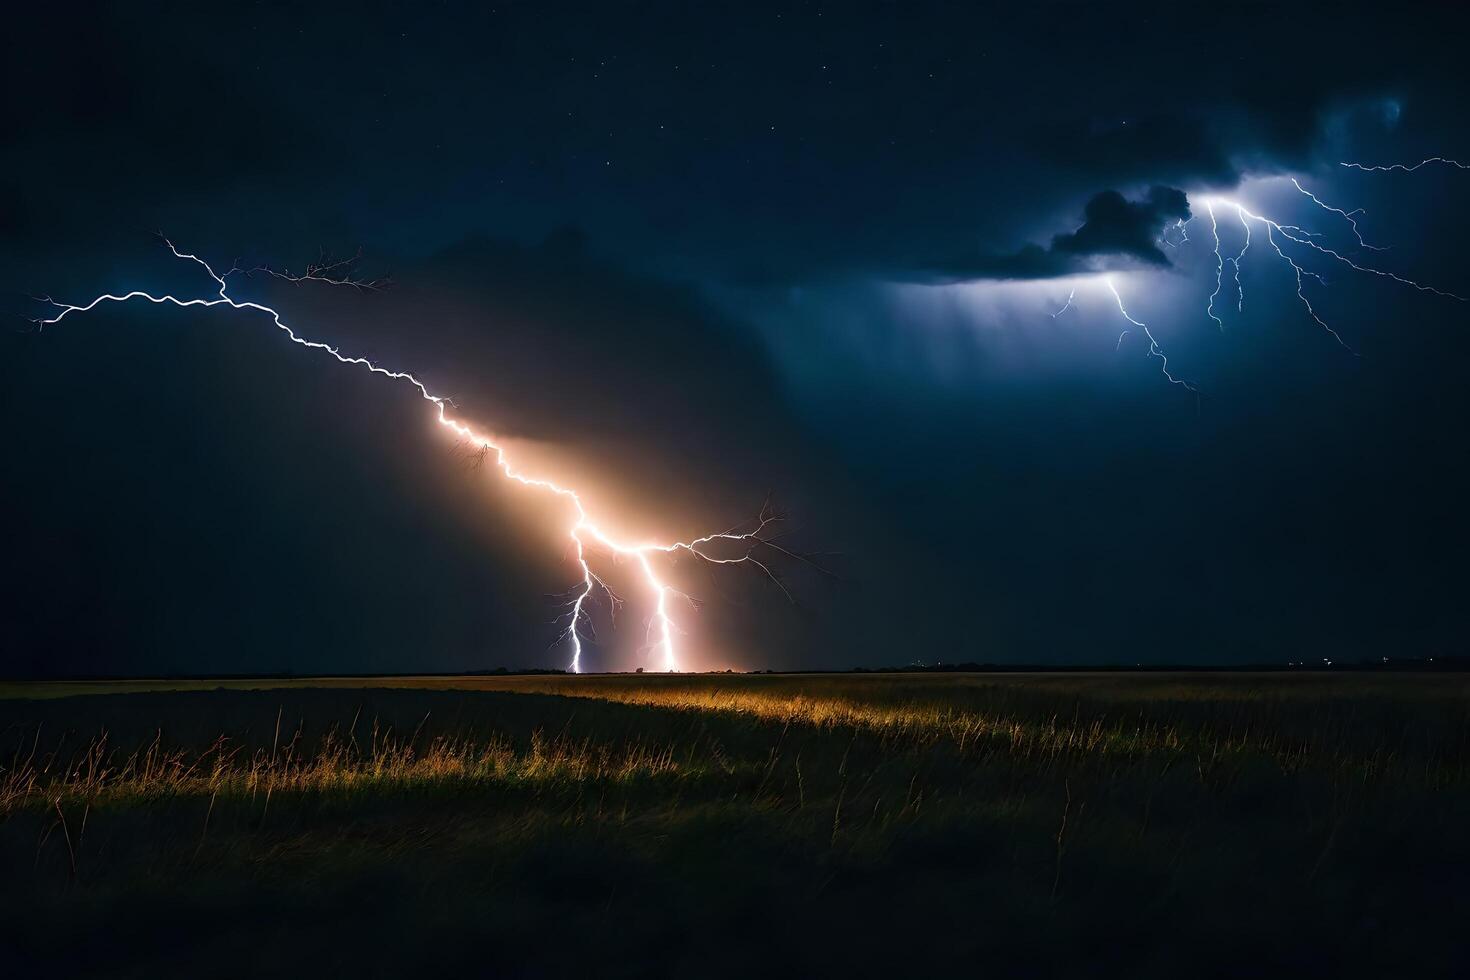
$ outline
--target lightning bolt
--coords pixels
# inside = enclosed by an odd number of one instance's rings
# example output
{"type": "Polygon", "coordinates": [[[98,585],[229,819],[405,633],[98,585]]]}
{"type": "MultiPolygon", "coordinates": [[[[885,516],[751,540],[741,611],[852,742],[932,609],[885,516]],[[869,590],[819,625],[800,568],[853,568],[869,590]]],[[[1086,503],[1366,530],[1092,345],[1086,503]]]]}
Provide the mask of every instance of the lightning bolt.
{"type": "MultiPolygon", "coordinates": [[[[1127,310],[1111,276],[1105,278],[1106,286],[1112,294],[1122,316],[1130,323],[1143,330],[1149,342],[1149,355],[1160,358],[1162,373],[1169,382],[1182,386],[1192,392],[1198,393],[1198,388],[1186,380],[1174,377],[1170,372],[1168,366],[1168,358],[1145,323],[1134,318],[1127,310]]],[[[1125,329],[1119,336],[1117,346],[1119,347],[1129,331],[1125,329]]]]}
{"type": "Polygon", "coordinates": [[[1360,208],[1348,211],[1326,204],[1314,194],[1301,186],[1297,179],[1293,177],[1290,181],[1299,192],[1307,197],[1321,209],[1338,215],[1345,219],[1349,226],[1360,247],[1371,251],[1386,251],[1387,249],[1372,245],[1364,241],[1355,218],[1365,212],[1360,208]]]}
{"type": "Polygon", "coordinates": [[[1409,165],[1398,163],[1387,165],[1367,165],[1351,162],[1341,162],[1340,166],[1367,172],[1389,172],[1393,171],[1412,172],[1429,165],[1443,165],[1464,170],[1470,170],[1470,165],[1458,161],[1453,159],[1436,156],[1422,160],[1420,162],[1409,165]]]}
{"type": "MultiPolygon", "coordinates": [[[[1309,277],[1324,286],[1328,283],[1321,274],[1305,267],[1282,243],[1288,243],[1356,272],[1384,278],[1422,292],[1462,302],[1470,301],[1465,297],[1365,263],[1348,255],[1326,243],[1320,233],[1309,231],[1297,225],[1284,223],[1251,211],[1238,201],[1209,197],[1203,201],[1211,217],[1212,229],[1216,230],[1214,248],[1217,265],[1217,281],[1206,307],[1207,316],[1219,323],[1220,319],[1215,312],[1214,303],[1220,291],[1224,262],[1231,262],[1239,296],[1238,311],[1243,310],[1243,290],[1240,286],[1240,263],[1250,245],[1251,223],[1257,223],[1264,227],[1268,244],[1279,258],[1290,268],[1295,280],[1297,297],[1310,318],[1346,350],[1357,355],[1336,330],[1326,322],[1314,307],[1306,293],[1305,282],[1309,277]],[[1215,218],[1216,204],[1234,209],[1245,232],[1245,243],[1234,259],[1223,259],[1215,218]]],[[[1363,214],[1361,209],[1348,211],[1325,202],[1292,178],[1292,185],[1319,208],[1344,219],[1359,247],[1373,251],[1385,251],[1363,240],[1356,218],[1363,214]]]]}
{"type": "Polygon", "coordinates": [[[1244,233],[1244,242],[1240,250],[1232,259],[1228,260],[1233,266],[1233,275],[1237,296],[1237,313],[1243,312],[1243,286],[1241,282],[1241,269],[1240,264],[1251,245],[1251,228],[1242,213],[1239,217],[1244,233]]]}
{"type": "Polygon", "coordinates": [[[222,274],[197,255],[181,251],[165,238],[162,242],[176,258],[199,265],[218,287],[214,298],[181,298],[171,294],[155,295],[140,289],[121,294],[104,293],[80,305],[59,302],[49,297],[37,297],[55,312],[35,321],[41,329],[106,304],[144,300],[153,304],[205,308],[220,307],[263,314],[294,344],[322,353],[342,364],[360,368],[385,379],[410,385],[434,409],[437,422],[482,455],[491,457],[504,478],[565,500],[573,519],[567,531],[581,577],[567,606],[567,623],[561,636],[571,647],[570,671],[581,672],[583,622],[591,623],[586,606],[595,589],[601,588],[615,609],[621,600],[592,569],[588,553],[594,545],[636,564],[655,603],[649,626],[649,652],[669,671],[678,671],[677,627],[670,609],[671,598],[681,598],[693,605],[695,600],[663,581],[652,559],[684,553],[711,565],[753,564],[790,598],[790,594],[758,553],[762,550],[803,561],[808,560],[775,543],[767,534],[781,520],[766,504],[755,521],[686,541],[633,543],[615,539],[592,518],[577,491],[545,478],[526,474],[516,469],[500,443],[449,414],[451,403],[446,396],[435,394],[413,373],[381,367],[367,358],[342,353],[337,347],[299,335],[278,310],[258,302],[238,300],[229,294],[229,277],[260,272],[295,283],[320,282],[366,289],[378,289],[384,281],[355,279],[350,273],[352,260],[320,262],[299,275],[262,266],[244,270],[237,264],[222,274]],[[726,558],[710,552],[710,548],[734,549],[726,558]]]}
{"type": "Polygon", "coordinates": [[[1217,268],[1215,287],[1209,298],[1207,305],[1207,315],[1217,323],[1219,329],[1224,330],[1224,322],[1214,313],[1214,303],[1222,288],[1224,262],[1222,258],[1220,237],[1213,202],[1207,200],[1206,205],[1209,214],[1217,268]]]}
{"type": "Polygon", "coordinates": [[[1188,233],[1188,225],[1194,220],[1192,215],[1189,219],[1176,219],[1174,224],[1165,227],[1158,241],[1167,247],[1176,248],[1188,243],[1190,239],[1188,233]],[[1174,241],[1169,238],[1170,230],[1178,230],[1180,237],[1178,241],[1174,241]]]}
{"type": "Polygon", "coordinates": [[[1066,302],[1062,308],[1051,314],[1052,319],[1058,318],[1070,308],[1072,307],[1075,296],[1075,287],[1070,291],[1066,302]]]}

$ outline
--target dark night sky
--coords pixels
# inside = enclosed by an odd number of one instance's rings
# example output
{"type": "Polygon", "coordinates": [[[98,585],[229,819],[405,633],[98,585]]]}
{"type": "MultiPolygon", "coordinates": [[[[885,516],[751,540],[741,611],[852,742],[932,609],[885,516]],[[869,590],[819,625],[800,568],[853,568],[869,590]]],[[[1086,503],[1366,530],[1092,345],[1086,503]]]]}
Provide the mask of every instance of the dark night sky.
{"type": "MultiPolygon", "coordinates": [[[[1029,4],[990,5],[418,5],[161,7],[11,16],[0,62],[7,120],[0,143],[0,283],[10,324],[0,336],[0,423],[5,449],[0,671],[11,673],[448,670],[565,663],[552,596],[575,583],[558,508],[475,467],[410,391],[298,349],[252,314],[116,305],[37,332],[28,293],[72,300],[136,288],[207,296],[209,282],[151,241],[155,229],[213,261],[286,264],[363,249],[365,272],[392,272],[395,288],[379,294],[251,280],[240,291],[278,306],[303,333],[417,372],[480,426],[506,436],[630,534],[691,535],[750,517],[769,493],[791,520],[793,547],[822,553],[836,581],[786,567],[796,606],[750,569],[669,569],[703,606],[678,612],[690,667],[835,667],[923,661],[1217,663],[1466,653],[1468,305],[1318,262],[1306,294],[1358,357],[1313,324],[1257,225],[1237,312],[1227,268],[1221,328],[1205,314],[1216,271],[1203,201],[1213,194],[1353,247],[1344,223],[1296,193],[1286,176],[1360,217],[1364,235],[1393,249],[1349,254],[1441,288],[1470,295],[1461,256],[1470,172],[1361,173],[1338,165],[1470,156],[1462,18],[1448,5],[1029,4]],[[1113,302],[1103,272],[1201,395],[1170,384],[1113,302]],[[1189,244],[1158,244],[1166,225],[1189,213],[1189,244]]],[[[587,656],[594,669],[639,665],[644,604],[626,568],[609,570],[631,601],[587,656]]],[[[1217,215],[1227,257],[1242,243],[1230,207],[1217,215]]]]}

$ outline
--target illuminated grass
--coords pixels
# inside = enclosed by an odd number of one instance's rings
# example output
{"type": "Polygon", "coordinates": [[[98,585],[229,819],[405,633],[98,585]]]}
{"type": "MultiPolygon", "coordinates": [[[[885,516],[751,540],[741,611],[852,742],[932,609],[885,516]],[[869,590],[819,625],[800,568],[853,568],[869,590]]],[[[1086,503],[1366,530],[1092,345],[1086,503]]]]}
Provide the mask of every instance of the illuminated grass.
{"type": "MultiPolygon", "coordinates": [[[[877,678],[570,678],[552,677],[464,680],[464,686],[507,688],[523,694],[552,694],[695,715],[731,716],[779,726],[783,741],[792,727],[832,735],[864,733],[878,738],[889,754],[914,753],[942,744],[971,766],[1006,762],[1053,766],[1140,761],[1172,766],[1183,758],[1202,770],[1245,760],[1269,759],[1283,774],[1305,769],[1345,773],[1370,781],[1389,779],[1450,783],[1466,779],[1465,761],[1454,743],[1416,745],[1417,753],[1347,737],[1362,697],[1324,701],[1318,691],[1303,697],[1244,697],[1236,686],[1177,688],[1139,712],[1110,703],[1102,713],[1073,701],[1070,712],[1014,702],[1014,694],[1033,694],[1025,684],[1001,683],[980,693],[994,696],[992,711],[934,702],[932,687],[955,700],[963,685],[941,679],[913,689],[877,678]],[[1295,736],[1272,720],[1310,721],[1310,736],[1295,736]]],[[[59,745],[42,753],[39,730],[28,752],[0,770],[0,812],[28,803],[174,795],[258,795],[285,792],[382,791],[440,783],[599,782],[691,775],[717,769],[733,774],[736,768],[717,746],[667,741],[549,738],[538,728],[520,748],[504,735],[485,738],[395,733],[371,721],[360,744],[356,717],[347,736],[334,726],[307,748],[301,729],[282,737],[278,727],[270,747],[250,750],[221,733],[203,750],[167,745],[161,732],[145,746],[120,754],[104,734],[66,755],[59,745]]],[[[398,679],[406,687],[450,687],[451,679],[398,679]]],[[[758,760],[745,760],[740,769],[758,769],[758,760]]]]}
{"type": "Polygon", "coordinates": [[[436,736],[417,748],[413,740],[374,733],[370,746],[361,747],[330,732],[310,756],[299,753],[299,735],[283,747],[246,753],[223,736],[203,752],[164,748],[161,737],[145,748],[121,756],[109,748],[106,736],[98,739],[63,764],[56,753],[38,762],[33,757],[5,769],[0,785],[0,813],[28,804],[129,801],[185,796],[269,798],[273,793],[389,793],[444,785],[626,782],[688,773],[694,770],[675,761],[673,750],[634,743],[617,751],[585,742],[549,741],[536,732],[527,751],[516,751],[506,740],[483,744],[436,736]]]}
{"type": "MultiPolygon", "coordinates": [[[[888,954],[880,938],[931,932],[946,939],[888,961],[894,969],[959,970],[972,954],[1028,965],[1041,947],[1050,973],[1085,973],[1100,939],[1143,950],[1163,937],[1184,959],[1136,964],[1140,974],[1173,975],[1206,945],[1242,969],[1280,943],[1280,922],[1341,972],[1443,947],[1394,945],[1394,931],[1357,929],[1361,917],[1449,933],[1470,853],[1461,829],[1470,818],[1470,699],[1457,676],[719,676],[345,679],[138,684],[32,689],[48,698],[0,703],[0,862],[14,871],[0,897],[0,921],[21,922],[41,961],[47,915],[104,938],[123,915],[130,935],[149,932],[156,910],[210,901],[227,920],[256,900],[272,930],[280,902],[297,903],[299,948],[320,940],[310,918],[365,874],[383,903],[381,930],[451,928],[483,934],[508,974],[538,975],[544,956],[565,956],[567,972],[615,957],[629,975],[666,972],[679,943],[730,921],[754,957],[688,969],[690,976],[755,970],[767,955],[818,973],[834,964],[858,975],[888,954]],[[797,922],[842,932],[845,944],[808,946],[797,922]],[[855,937],[846,928],[877,907],[892,927],[855,937]],[[523,939],[551,922],[566,935],[551,951],[523,939]]],[[[355,921],[337,947],[355,950],[355,921]]]]}

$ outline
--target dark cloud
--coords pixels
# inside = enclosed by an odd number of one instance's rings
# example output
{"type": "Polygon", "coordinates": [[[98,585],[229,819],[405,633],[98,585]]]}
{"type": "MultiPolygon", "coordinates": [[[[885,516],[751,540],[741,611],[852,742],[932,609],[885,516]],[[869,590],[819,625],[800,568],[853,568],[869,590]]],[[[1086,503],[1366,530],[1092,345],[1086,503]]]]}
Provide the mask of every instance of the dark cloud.
{"type": "Polygon", "coordinates": [[[1186,193],[1176,188],[1153,186],[1142,198],[1130,201],[1114,189],[1095,194],[1085,206],[1083,223],[1073,232],[1056,234],[1047,248],[1031,244],[1011,254],[979,256],[936,262],[918,274],[927,281],[959,281],[979,279],[1042,279],[1102,269],[1119,263],[1167,266],[1169,262],[1158,242],[1165,227],[1192,217],[1186,193]]]}
{"type": "Polygon", "coordinates": [[[1107,256],[1127,256],[1150,264],[1163,265],[1169,264],[1157,242],[1165,223],[1188,220],[1191,216],[1187,195],[1179,189],[1154,186],[1143,199],[1129,202],[1117,191],[1107,191],[1094,196],[1086,205],[1084,222],[1075,232],[1056,236],[1052,243],[1052,251],[1082,259],[1107,256]]]}

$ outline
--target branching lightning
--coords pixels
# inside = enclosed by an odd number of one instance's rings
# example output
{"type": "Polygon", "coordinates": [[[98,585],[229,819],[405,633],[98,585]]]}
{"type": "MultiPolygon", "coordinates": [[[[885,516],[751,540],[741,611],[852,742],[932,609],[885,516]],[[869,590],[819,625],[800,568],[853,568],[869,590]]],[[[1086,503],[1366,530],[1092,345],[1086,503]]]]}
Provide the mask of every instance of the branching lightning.
{"type": "MultiPolygon", "coordinates": [[[[1210,216],[1217,272],[1215,288],[1207,301],[1206,315],[1218,324],[1224,325],[1215,310],[1215,302],[1222,288],[1224,264],[1232,265],[1238,297],[1237,312],[1243,310],[1243,289],[1240,283],[1240,264],[1251,243],[1251,224],[1256,223],[1264,227],[1268,243],[1278,257],[1288,265],[1294,276],[1297,296],[1310,318],[1345,349],[1356,354],[1336,330],[1326,322],[1314,307],[1305,291],[1305,281],[1309,278],[1325,286],[1328,282],[1321,274],[1306,267],[1286,249],[1288,245],[1298,246],[1308,254],[1313,254],[1357,272],[1385,278],[1425,293],[1464,302],[1467,298],[1362,262],[1325,243],[1322,234],[1306,230],[1298,225],[1283,223],[1253,212],[1237,201],[1208,196],[1203,202],[1210,216]],[[1244,244],[1233,258],[1223,257],[1215,210],[1217,205],[1234,209],[1244,231],[1244,244]]],[[[1301,185],[1297,178],[1290,178],[1293,187],[1320,209],[1344,219],[1359,249],[1373,251],[1387,251],[1383,248],[1369,244],[1363,237],[1357,219],[1363,215],[1362,209],[1346,210],[1327,203],[1301,185]]]]}
{"type": "Polygon", "coordinates": [[[1373,251],[1386,251],[1387,249],[1369,244],[1363,238],[1355,218],[1364,214],[1363,209],[1358,208],[1351,211],[1347,211],[1325,203],[1314,194],[1301,186],[1297,179],[1293,177],[1291,181],[1296,190],[1308,198],[1321,209],[1341,216],[1349,225],[1359,247],[1373,251]]]}
{"type": "MultiPolygon", "coordinates": [[[[1205,316],[1223,330],[1226,325],[1222,314],[1228,266],[1237,315],[1244,312],[1243,263],[1260,229],[1275,256],[1288,267],[1295,282],[1295,294],[1309,318],[1340,346],[1358,356],[1344,338],[1318,311],[1307,292],[1308,279],[1327,287],[1322,262],[1385,279],[1424,293],[1461,302],[1470,302],[1470,298],[1433,286],[1370,263],[1362,254],[1387,252],[1388,248],[1368,242],[1359,223],[1366,215],[1362,208],[1345,209],[1325,200],[1294,177],[1288,177],[1293,188],[1313,206],[1345,224],[1342,234],[1351,236],[1349,245],[1335,246],[1328,235],[1255,212],[1238,200],[1212,195],[1198,199],[1208,217],[1215,276],[1205,306],[1205,316]],[[1229,251],[1222,242],[1222,223],[1218,208],[1233,209],[1240,228],[1239,250],[1229,251]]],[[[1163,373],[1170,382],[1198,392],[1197,386],[1171,373],[1167,356],[1148,327],[1129,313],[1111,276],[1104,280],[1123,318],[1147,336],[1150,355],[1161,359],[1163,373]]],[[[1178,249],[1190,242],[1188,227],[1197,214],[1184,219],[1177,218],[1164,225],[1155,239],[1160,247],[1178,249]]],[[[1444,157],[1433,157],[1417,163],[1376,166],[1345,162],[1341,166],[1367,171],[1412,171],[1435,163],[1470,171],[1470,165],[1444,157]]],[[[1051,315],[1055,319],[1073,306],[1073,295],[1069,295],[1066,305],[1051,315]]],[[[1118,335],[1118,349],[1132,330],[1126,328],[1118,335]]]]}
{"type": "MultiPolygon", "coordinates": [[[[1161,370],[1164,376],[1169,382],[1182,386],[1190,391],[1198,393],[1198,388],[1189,381],[1173,376],[1169,371],[1168,358],[1146,324],[1130,315],[1111,277],[1107,277],[1106,284],[1115,299],[1119,311],[1125,320],[1142,330],[1149,342],[1149,355],[1161,359],[1161,370]]],[[[1121,346],[1123,340],[1129,331],[1125,329],[1119,336],[1117,346],[1121,346]]]]}
{"type": "Polygon", "coordinates": [[[1192,216],[1188,219],[1176,219],[1174,223],[1165,227],[1160,235],[1159,242],[1167,247],[1176,248],[1188,243],[1190,239],[1188,233],[1188,226],[1193,220],[1192,216]],[[1170,238],[1170,231],[1177,231],[1180,236],[1177,241],[1170,238]]]}
{"type": "Polygon", "coordinates": [[[199,256],[181,251],[166,239],[162,242],[176,258],[199,265],[218,287],[214,298],[186,298],[137,290],[120,294],[105,293],[77,306],[38,296],[53,314],[35,321],[41,328],[59,323],[69,315],[85,313],[103,304],[145,300],[153,304],[204,308],[221,307],[264,314],[294,344],[324,353],[342,364],[358,367],[389,380],[406,383],[434,408],[437,422],[485,458],[491,458],[503,477],[558,497],[570,505],[573,522],[567,531],[581,579],[567,594],[561,638],[571,646],[570,671],[582,671],[583,629],[593,629],[587,602],[600,589],[614,611],[622,600],[593,570],[589,552],[601,548],[615,559],[635,562],[655,604],[648,626],[648,653],[667,671],[679,670],[676,636],[679,632],[671,608],[671,599],[679,598],[694,606],[696,600],[665,582],[654,563],[658,557],[685,554],[711,565],[751,564],[791,597],[761,554],[762,550],[798,561],[808,560],[776,543],[772,533],[782,519],[767,504],[755,521],[686,541],[633,543],[616,539],[591,517],[577,491],[545,478],[525,474],[515,468],[500,443],[450,415],[451,400],[433,392],[413,373],[381,367],[365,357],[345,354],[332,345],[302,337],[275,308],[229,295],[229,278],[259,272],[294,283],[315,282],[371,290],[381,288],[387,280],[357,278],[353,272],[356,258],[338,261],[325,258],[299,275],[261,265],[246,270],[237,264],[221,274],[199,256]]]}

